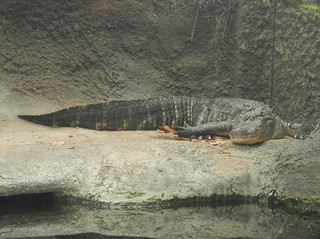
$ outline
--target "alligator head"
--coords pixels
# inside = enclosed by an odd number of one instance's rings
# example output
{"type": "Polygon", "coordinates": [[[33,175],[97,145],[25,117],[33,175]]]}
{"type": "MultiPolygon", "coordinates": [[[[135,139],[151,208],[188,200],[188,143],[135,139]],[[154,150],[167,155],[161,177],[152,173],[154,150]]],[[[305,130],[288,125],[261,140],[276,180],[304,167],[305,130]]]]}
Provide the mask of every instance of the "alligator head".
{"type": "Polygon", "coordinates": [[[276,129],[276,120],[273,116],[267,115],[256,115],[254,116],[248,116],[241,120],[241,122],[235,124],[230,134],[230,138],[233,144],[253,144],[260,143],[269,139],[273,137],[276,129]]]}

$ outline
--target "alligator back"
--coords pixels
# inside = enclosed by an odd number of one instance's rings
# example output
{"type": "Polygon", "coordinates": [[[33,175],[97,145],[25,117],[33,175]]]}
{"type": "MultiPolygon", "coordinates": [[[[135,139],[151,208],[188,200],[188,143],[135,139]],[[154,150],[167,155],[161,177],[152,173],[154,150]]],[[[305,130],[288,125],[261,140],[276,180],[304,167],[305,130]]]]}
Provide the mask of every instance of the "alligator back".
{"type": "Polygon", "coordinates": [[[192,125],[193,118],[193,110],[201,101],[200,99],[184,97],[170,97],[168,98],[154,98],[143,100],[121,101],[112,101],[72,107],[46,114],[38,115],[19,115],[20,118],[36,123],[56,127],[72,127],[77,126],[91,129],[100,130],[151,130],[159,128],[165,125],[175,128],[176,125],[181,126],[188,124],[192,125]]]}

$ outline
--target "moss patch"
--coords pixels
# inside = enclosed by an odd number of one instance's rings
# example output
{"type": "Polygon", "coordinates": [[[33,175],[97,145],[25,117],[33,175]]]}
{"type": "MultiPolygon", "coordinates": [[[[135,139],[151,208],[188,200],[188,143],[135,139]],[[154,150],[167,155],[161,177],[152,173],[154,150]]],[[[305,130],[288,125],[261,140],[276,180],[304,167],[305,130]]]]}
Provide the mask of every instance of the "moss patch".
{"type": "Polygon", "coordinates": [[[185,59],[184,57],[181,61],[174,66],[177,68],[182,68],[199,67],[203,67],[207,66],[208,63],[207,62],[200,59],[185,57],[185,59]]]}

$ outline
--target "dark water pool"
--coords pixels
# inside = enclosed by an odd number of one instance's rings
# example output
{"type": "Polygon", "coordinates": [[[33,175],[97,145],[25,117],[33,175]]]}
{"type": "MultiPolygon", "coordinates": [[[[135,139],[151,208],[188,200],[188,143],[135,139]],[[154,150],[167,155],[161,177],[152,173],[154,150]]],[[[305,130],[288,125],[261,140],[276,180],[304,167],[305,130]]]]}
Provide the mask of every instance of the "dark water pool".
{"type": "Polygon", "coordinates": [[[58,200],[48,195],[40,195],[36,196],[0,198],[0,238],[64,238],[68,239],[75,238],[189,238],[239,238],[294,239],[320,239],[319,214],[293,211],[285,208],[271,207],[265,205],[226,203],[222,205],[210,202],[200,206],[191,206],[172,209],[134,210],[112,210],[95,208],[58,200]]]}

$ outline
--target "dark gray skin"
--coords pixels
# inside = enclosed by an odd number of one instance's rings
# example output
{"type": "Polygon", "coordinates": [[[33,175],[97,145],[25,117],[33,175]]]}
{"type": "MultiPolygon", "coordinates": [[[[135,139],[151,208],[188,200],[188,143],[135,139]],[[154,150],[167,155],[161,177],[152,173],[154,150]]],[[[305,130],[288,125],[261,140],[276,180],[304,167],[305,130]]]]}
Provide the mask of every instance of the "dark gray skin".
{"type": "Polygon", "coordinates": [[[167,98],[154,98],[142,100],[104,102],[96,104],[77,106],[42,115],[19,115],[20,118],[37,123],[55,127],[73,127],[77,126],[97,130],[154,130],[162,127],[166,125],[178,130],[175,134],[181,137],[187,137],[210,138],[215,135],[230,137],[231,141],[236,144],[251,144],[260,143],[266,140],[271,139],[281,138],[287,135],[300,139],[306,138],[308,134],[304,127],[299,124],[293,124],[284,122],[272,112],[271,108],[264,104],[256,101],[236,98],[221,98],[207,99],[184,97],[169,97],[167,98]]]}

